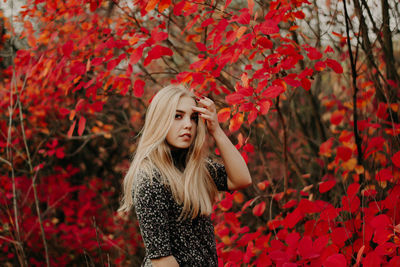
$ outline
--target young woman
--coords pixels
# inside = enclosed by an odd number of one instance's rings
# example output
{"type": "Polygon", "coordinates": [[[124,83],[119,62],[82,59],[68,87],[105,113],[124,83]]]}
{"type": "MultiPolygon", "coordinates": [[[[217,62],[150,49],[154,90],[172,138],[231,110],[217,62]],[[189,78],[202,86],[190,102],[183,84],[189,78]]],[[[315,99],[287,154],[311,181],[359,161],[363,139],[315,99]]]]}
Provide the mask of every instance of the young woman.
{"type": "Polygon", "coordinates": [[[214,231],[210,216],[213,204],[218,191],[234,190],[248,186],[251,182],[249,171],[244,160],[220,127],[217,118],[216,109],[213,101],[205,97],[196,98],[193,93],[182,86],[170,85],[159,91],[152,100],[148,108],[142,133],[132,162],[123,182],[123,196],[120,211],[128,211],[134,205],[146,251],[146,256],[142,266],[188,266],[192,267],[197,266],[205,267],[218,265],[214,231]],[[208,134],[214,139],[222,157],[224,165],[211,161],[207,156],[208,147],[207,142],[208,134]]]}

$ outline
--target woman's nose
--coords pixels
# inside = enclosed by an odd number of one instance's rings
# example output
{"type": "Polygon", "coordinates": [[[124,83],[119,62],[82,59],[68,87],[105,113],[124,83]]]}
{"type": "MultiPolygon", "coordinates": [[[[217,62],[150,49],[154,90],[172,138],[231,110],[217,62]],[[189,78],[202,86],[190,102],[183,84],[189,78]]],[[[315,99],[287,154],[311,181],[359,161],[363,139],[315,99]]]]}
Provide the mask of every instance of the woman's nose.
{"type": "Polygon", "coordinates": [[[191,117],[186,117],[184,121],[184,128],[190,129],[192,126],[192,122],[190,118],[191,117]]]}

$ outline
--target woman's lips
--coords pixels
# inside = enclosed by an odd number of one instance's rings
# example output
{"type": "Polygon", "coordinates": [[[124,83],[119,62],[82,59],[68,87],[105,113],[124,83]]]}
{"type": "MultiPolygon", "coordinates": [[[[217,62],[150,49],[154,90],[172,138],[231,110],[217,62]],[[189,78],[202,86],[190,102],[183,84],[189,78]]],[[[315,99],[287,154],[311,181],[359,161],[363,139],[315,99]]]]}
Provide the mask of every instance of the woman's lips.
{"type": "Polygon", "coordinates": [[[184,134],[180,136],[183,138],[191,139],[191,134],[184,134]]]}

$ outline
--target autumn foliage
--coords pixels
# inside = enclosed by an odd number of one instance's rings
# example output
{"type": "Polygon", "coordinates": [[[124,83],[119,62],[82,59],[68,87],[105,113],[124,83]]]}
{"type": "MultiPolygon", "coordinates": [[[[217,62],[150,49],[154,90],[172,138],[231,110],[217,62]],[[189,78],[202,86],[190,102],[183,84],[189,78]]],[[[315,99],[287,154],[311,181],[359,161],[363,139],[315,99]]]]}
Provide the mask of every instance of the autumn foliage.
{"type": "MultiPolygon", "coordinates": [[[[185,0],[81,1],[28,0],[12,21],[0,12],[0,55],[12,55],[10,62],[0,56],[0,261],[9,265],[32,266],[129,266],[140,266],[144,251],[135,214],[117,214],[121,189],[121,182],[135,148],[135,140],[142,126],[146,105],[158,89],[170,83],[183,83],[200,95],[208,95],[218,105],[218,120],[248,163],[254,182],[253,188],[227,193],[215,204],[213,216],[220,266],[400,266],[400,183],[399,63],[393,60],[400,52],[396,50],[395,31],[374,24],[374,34],[364,30],[361,22],[359,29],[350,23],[350,16],[364,22],[367,15],[358,12],[358,0],[353,0],[351,9],[342,1],[326,1],[324,10],[336,10],[338,19],[326,33],[330,41],[323,41],[317,1],[299,0],[255,1],[189,1],[185,0]],[[17,49],[11,44],[16,37],[25,43],[25,48],[17,49]]],[[[389,2],[389,7],[395,10],[399,6],[389,2]]]]}

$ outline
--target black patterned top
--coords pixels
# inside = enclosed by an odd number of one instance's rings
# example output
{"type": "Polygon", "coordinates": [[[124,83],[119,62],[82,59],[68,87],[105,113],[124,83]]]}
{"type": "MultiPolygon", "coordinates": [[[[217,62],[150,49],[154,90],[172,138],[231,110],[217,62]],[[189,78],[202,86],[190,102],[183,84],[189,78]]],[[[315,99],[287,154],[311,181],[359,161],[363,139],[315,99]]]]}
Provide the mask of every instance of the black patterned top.
{"type": "MultiPolygon", "coordinates": [[[[198,267],[218,266],[214,228],[212,224],[210,216],[198,216],[193,219],[178,220],[182,210],[182,206],[176,203],[169,188],[164,185],[160,182],[160,174],[155,169],[152,181],[142,173],[138,177],[137,193],[134,205],[146,251],[146,256],[143,262],[142,266],[151,266],[151,259],[173,255],[181,267],[182,266],[198,267]]],[[[212,161],[208,161],[207,168],[219,191],[228,191],[227,174],[223,165],[212,161]]]]}

